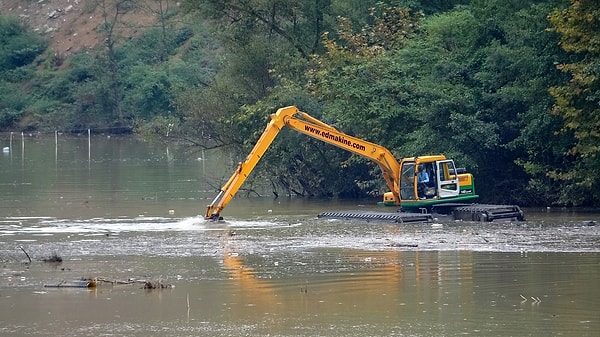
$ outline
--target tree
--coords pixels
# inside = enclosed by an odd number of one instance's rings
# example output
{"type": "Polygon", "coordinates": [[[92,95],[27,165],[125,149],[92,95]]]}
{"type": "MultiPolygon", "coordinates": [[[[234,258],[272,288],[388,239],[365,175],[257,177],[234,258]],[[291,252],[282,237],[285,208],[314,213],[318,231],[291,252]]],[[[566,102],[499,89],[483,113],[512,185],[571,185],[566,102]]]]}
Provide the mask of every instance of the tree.
{"type": "MultiPolygon", "coordinates": [[[[320,0],[303,2],[264,0],[242,1],[236,0],[222,1],[205,0],[186,2],[199,13],[213,20],[224,49],[223,62],[212,88],[203,93],[210,93],[190,111],[190,116],[205,116],[203,125],[214,125],[213,130],[221,128],[229,143],[237,144],[241,157],[246,155],[264,128],[270,113],[285,105],[296,105],[320,119],[322,107],[306,89],[306,69],[310,66],[313,55],[323,53],[322,34],[330,29],[335,16],[331,9],[338,8],[343,3],[345,9],[364,19],[364,11],[359,16],[353,8],[347,8],[354,3],[361,8],[365,7],[365,1],[356,2],[320,0]],[[206,109],[207,102],[215,102],[211,110],[206,109]]],[[[263,173],[265,177],[277,177],[271,181],[274,185],[284,187],[288,192],[310,196],[357,195],[358,188],[354,179],[364,174],[365,170],[356,171],[351,174],[340,174],[342,165],[344,172],[351,171],[358,165],[344,165],[348,154],[298,134],[283,131],[254,172],[254,176],[263,173]]]]}
{"type": "Polygon", "coordinates": [[[160,26],[161,35],[160,36],[160,61],[164,62],[167,61],[168,54],[170,49],[169,46],[169,31],[172,24],[171,19],[177,12],[177,6],[173,6],[170,0],[150,0],[147,4],[148,10],[152,12],[157,18],[157,21],[160,26]]]}
{"type": "MultiPolygon", "coordinates": [[[[315,55],[308,72],[308,87],[324,106],[322,119],[346,133],[395,149],[397,144],[406,142],[406,130],[413,126],[415,119],[405,108],[404,103],[409,91],[415,88],[409,84],[399,83],[399,79],[404,75],[393,54],[398,50],[403,48],[411,36],[419,30],[418,15],[412,15],[409,9],[390,6],[380,3],[369,9],[369,23],[362,27],[356,29],[350,20],[341,16],[338,20],[338,27],[335,32],[324,36],[325,54],[315,55]]],[[[362,158],[343,152],[337,155],[346,175],[352,177],[353,183],[347,186],[361,186],[363,193],[372,194],[384,192],[380,170],[372,163],[362,158]]],[[[357,193],[338,187],[340,191],[346,191],[349,196],[357,193]]]]}
{"type": "Polygon", "coordinates": [[[455,7],[459,5],[467,5],[473,1],[469,0],[399,0],[394,3],[398,6],[410,8],[415,11],[421,11],[428,15],[446,12],[451,10],[455,7]]]}
{"type": "Polygon", "coordinates": [[[398,49],[401,49],[418,29],[418,16],[411,15],[410,9],[389,6],[381,4],[369,9],[371,23],[355,31],[347,18],[338,18],[338,28],[335,34],[324,34],[325,54],[316,55],[308,72],[309,80],[309,87],[317,98],[327,104],[325,118],[332,120],[343,130],[358,137],[364,137],[368,134],[371,141],[388,143],[389,127],[405,120],[397,118],[402,114],[395,108],[402,99],[401,89],[396,86],[400,74],[394,72],[395,60],[388,54],[398,49]]]}
{"type": "Polygon", "coordinates": [[[565,120],[562,132],[574,134],[576,144],[565,154],[573,159],[572,166],[553,172],[554,177],[566,181],[567,185],[563,192],[561,201],[575,205],[597,205],[600,201],[600,177],[597,173],[600,169],[600,2],[593,0],[570,0],[570,6],[562,10],[555,10],[550,17],[550,22],[554,25],[552,30],[560,34],[560,45],[566,51],[576,55],[575,61],[559,64],[558,68],[569,75],[569,79],[566,83],[550,88],[550,92],[556,100],[552,112],[565,120]]]}
{"type": "Polygon", "coordinates": [[[191,92],[182,92],[178,101],[180,106],[188,112],[185,120],[205,137],[222,144],[234,145],[242,154],[247,151],[257,132],[261,132],[269,115],[278,107],[253,115],[248,115],[241,107],[254,105],[263,100],[270,101],[269,95],[279,96],[285,87],[284,81],[291,81],[298,84],[297,78],[302,75],[310,54],[320,47],[320,36],[323,31],[328,9],[329,0],[321,0],[308,2],[263,0],[242,1],[238,0],[217,1],[213,0],[191,1],[184,2],[184,8],[210,22],[212,29],[210,33],[218,39],[220,54],[217,73],[205,87],[192,88],[191,92]]]}
{"type": "Polygon", "coordinates": [[[105,36],[106,60],[110,80],[106,83],[108,86],[108,91],[112,100],[112,111],[118,116],[117,126],[122,127],[126,126],[122,104],[122,84],[119,75],[118,62],[115,50],[119,37],[117,29],[120,22],[119,21],[121,17],[135,6],[135,0],[97,0],[97,5],[101,7],[103,21],[101,29],[105,36]]]}
{"type": "Polygon", "coordinates": [[[34,69],[35,61],[44,51],[48,42],[36,34],[27,30],[27,28],[20,22],[18,18],[0,15],[0,128],[11,127],[20,121],[26,113],[27,107],[31,102],[31,98],[28,92],[27,87],[24,83],[35,77],[34,69]]]}
{"type": "Polygon", "coordinates": [[[310,54],[315,53],[319,47],[320,37],[325,28],[325,17],[330,6],[330,0],[301,1],[289,0],[253,0],[249,1],[235,0],[189,0],[184,2],[187,9],[216,20],[223,31],[228,33],[231,40],[239,43],[258,34],[265,34],[272,38],[276,36],[305,58],[308,58],[310,54]]]}
{"type": "Polygon", "coordinates": [[[502,1],[478,1],[469,6],[430,17],[422,22],[423,35],[411,41],[397,56],[407,64],[402,76],[418,83],[407,104],[419,120],[418,126],[411,131],[411,141],[401,146],[406,153],[440,152],[449,155],[473,172],[478,183],[478,191],[484,202],[513,203],[529,205],[556,201],[556,186],[545,175],[548,169],[562,162],[562,137],[553,136],[558,121],[547,113],[551,105],[551,98],[547,92],[547,87],[557,82],[560,76],[552,64],[562,56],[556,45],[556,37],[547,31],[547,15],[556,1],[543,3],[518,1],[506,8],[502,1]]]}
{"type": "Polygon", "coordinates": [[[341,40],[327,41],[328,54],[318,59],[320,66],[312,78],[315,91],[326,104],[324,115],[345,131],[372,140],[396,151],[402,157],[442,152],[470,169],[480,183],[478,190],[484,201],[532,204],[551,198],[553,190],[535,190],[542,193],[531,193],[527,190],[529,178],[537,180],[532,186],[539,187],[540,171],[561,163],[560,144],[552,134],[557,122],[546,113],[552,103],[546,89],[560,77],[553,65],[560,55],[554,36],[545,30],[547,26],[546,16],[556,1],[550,0],[541,4],[535,1],[511,1],[511,7],[504,6],[504,1],[475,1],[471,6],[461,7],[420,20],[415,33],[402,44],[391,46],[369,44],[368,28],[357,34],[337,33],[341,40]],[[368,46],[360,49],[356,45],[368,46]]]}

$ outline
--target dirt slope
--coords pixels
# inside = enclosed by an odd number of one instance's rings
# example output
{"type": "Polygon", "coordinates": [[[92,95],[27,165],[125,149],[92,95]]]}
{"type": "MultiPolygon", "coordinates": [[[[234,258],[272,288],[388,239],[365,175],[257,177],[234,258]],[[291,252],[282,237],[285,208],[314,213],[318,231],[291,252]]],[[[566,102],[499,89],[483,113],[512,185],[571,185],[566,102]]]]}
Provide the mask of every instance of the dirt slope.
{"type": "MultiPolygon", "coordinates": [[[[50,39],[50,47],[55,53],[64,57],[74,52],[94,47],[103,41],[103,36],[97,32],[97,28],[103,21],[102,10],[97,4],[101,2],[111,3],[112,0],[0,0],[0,12],[5,15],[19,16],[23,22],[34,30],[50,39]]],[[[154,22],[154,15],[148,10],[140,9],[126,14],[121,17],[121,21],[128,23],[129,28],[123,30],[122,35],[135,34],[140,27],[146,27],[154,22]]]]}

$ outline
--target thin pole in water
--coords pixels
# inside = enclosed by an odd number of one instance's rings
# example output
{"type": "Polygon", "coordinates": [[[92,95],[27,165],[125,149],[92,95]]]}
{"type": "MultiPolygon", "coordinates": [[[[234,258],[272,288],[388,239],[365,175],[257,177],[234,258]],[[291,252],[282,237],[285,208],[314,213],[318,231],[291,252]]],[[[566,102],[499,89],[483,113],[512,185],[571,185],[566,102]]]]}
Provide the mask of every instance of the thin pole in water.
{"type": "Polygon", "coordinates": [[[24,161],[25,151],[24,147],[25,148],[24,134],[25,133],[21,132],[22,144],[22,166],[24,166],[24,161]]]}
{"type": "Polygon", "coordinates": [[[90,167],[91,163],[91,132],[89,128],[88,130],[88,168],[90,167]]]}
{"type": "Polygon", "coordinates": [[[55,130],[55,163],[57,163],[58,159],[58,132],[59,131],[55,130]]]}

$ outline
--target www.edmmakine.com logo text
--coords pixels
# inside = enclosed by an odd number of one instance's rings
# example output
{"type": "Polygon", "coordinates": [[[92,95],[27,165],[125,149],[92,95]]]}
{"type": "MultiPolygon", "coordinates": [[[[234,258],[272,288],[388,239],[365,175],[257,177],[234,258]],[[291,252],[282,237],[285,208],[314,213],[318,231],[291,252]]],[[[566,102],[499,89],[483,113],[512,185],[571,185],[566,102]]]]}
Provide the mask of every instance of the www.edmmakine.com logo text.
{"type": "Polygon", "coordinates": [[[359,150],[364,151],[366,150],[366,147],[363,145],[346,139],[342,136],[332,134],[328,132],[322,132],[319,130],[314,128],[307,125],[305,125],[305,131],[307,131],[317,135],[323,138],[328,139],[333,141],[359,150]]]}

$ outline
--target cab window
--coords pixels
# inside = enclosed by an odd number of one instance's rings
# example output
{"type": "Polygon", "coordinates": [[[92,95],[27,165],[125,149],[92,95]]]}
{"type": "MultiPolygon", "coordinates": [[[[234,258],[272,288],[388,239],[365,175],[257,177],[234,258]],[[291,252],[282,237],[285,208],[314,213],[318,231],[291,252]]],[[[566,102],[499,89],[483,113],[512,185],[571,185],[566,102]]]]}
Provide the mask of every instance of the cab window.
{"type": "Polygon", "coordinates": [[[400,185],[401,199],[406,200],[415,200],[415,162],[407,162],[402,164],[401,172],[400,177],[400,185]]]}

